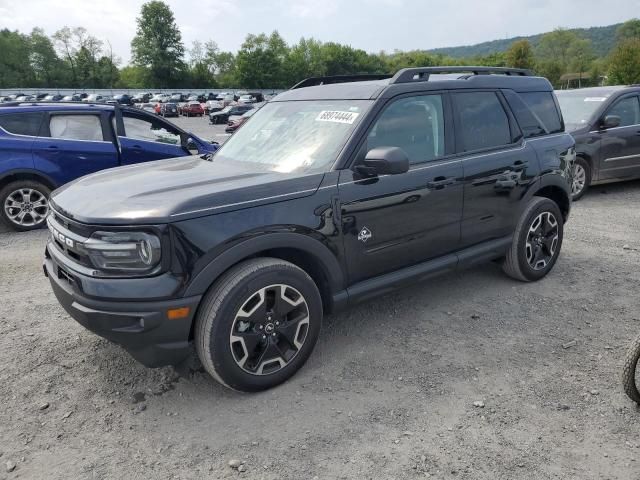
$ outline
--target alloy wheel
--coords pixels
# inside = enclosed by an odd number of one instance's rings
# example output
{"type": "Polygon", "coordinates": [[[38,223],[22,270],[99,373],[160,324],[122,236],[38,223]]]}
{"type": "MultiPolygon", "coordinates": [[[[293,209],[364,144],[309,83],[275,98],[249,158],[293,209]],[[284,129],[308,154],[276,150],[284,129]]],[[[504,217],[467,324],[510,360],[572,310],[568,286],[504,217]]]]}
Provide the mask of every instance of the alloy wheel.
{"type": "Polygon", "coordinates": [[[305,299],[298,290],[288,285],[276,284],[262,288],[250,295],[237,312],[230,332],[230,348],[236,364],[244,371],[253,375],[266,375],[279,371],[290,363],[300,351],[306,339],[309,327],[309,308],[305,299]]]}
{"type": "Polygon", "coordinates": [[[49,211],[49,205],[46,196],[40,191],[30,188],[21,188],[10,193],[5,200],[4,205],[5,214],[10,221],[17,225],[24,227],[32,227],[41,224],[45,219],[49,211]]]}
{"type": "Polygon", "coordinates": [[[578,163],[574,163],[573,168],[572,192],[572,196],[577,196],[582,192],[586,185],[586,172],[583,166],[578,163]]]}
{"type": "Polygon", "coordinates": [[[559,237],[559,227],[557,219],[551,212],[545,211],[536,216],[529,229],[525,246],[526,252],[526,258],[529,266],[535,270],[540,270],[545,268],[554,257],[558,245],[559,237]]]}

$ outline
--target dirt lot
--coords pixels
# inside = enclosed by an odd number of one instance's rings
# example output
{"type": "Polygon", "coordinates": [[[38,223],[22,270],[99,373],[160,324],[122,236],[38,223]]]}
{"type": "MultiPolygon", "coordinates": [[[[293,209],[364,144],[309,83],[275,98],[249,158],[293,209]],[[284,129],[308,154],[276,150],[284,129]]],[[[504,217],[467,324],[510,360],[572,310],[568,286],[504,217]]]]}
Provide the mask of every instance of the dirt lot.
{"type": "Polygon", "coordinates": [[[326,319],[320,341],[308,364],[289,382],[271,392],[249,395],[226,391],[201,371],[180,375],[171,368],[148,370],[133,361],[121,350],[78,326],[58,305],[42,273],[41,258],[47,232],[0,233],[0,425],[0,478],[60,479],[79,478],[169,479],[173,478],[370,479],[640,479],[640,411],[623,395],[619,379],[624,348],[640,329],[640,182],[597,188],[574,207],[560,260],[549,278],[534,284],[521,284],[506,278],[494,264],[427,282],[326,319]],[[232,458],[245,462],[242,473],[227,466],[232,458]],[[16,465],[12,473],[5,470],[7,461],[16,465]]]}

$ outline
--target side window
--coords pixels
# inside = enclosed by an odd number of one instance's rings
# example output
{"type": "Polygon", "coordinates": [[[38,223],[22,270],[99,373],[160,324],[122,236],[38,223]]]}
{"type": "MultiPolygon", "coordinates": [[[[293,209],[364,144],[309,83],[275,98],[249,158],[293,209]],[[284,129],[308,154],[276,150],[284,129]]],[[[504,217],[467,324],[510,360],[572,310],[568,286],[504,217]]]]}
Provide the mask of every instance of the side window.
{"type": "Polygon", "coordinates": [[[621,120],[620,126],[640,125],[640,105],[636,96],[624,98],[615,103],[607,112],[605,115],[612,115],[619,116],[621,120]]]}
{"type": "Polygon", "coordinates": [[[386,108],[378,119],[368,135],[362,157],[370,150],[377,147],[398,147],[403,149],[407,155],[411,164],[429,161],[444,156],[444,115],[443,104],[441,95],[428,95],[424,96],[408,97],[396,101],[386,108]]]}
{"type": "Polygon", "coordinates": [[[461,131],[460,136],[464,151],[470,151],[507,145],[511,143],[511,134],[507,115],[500,101],[495,92],[472,92],[468,93],[454,93],[455,104],[460,120],[461,131]]]}
{"type": "Polygon", "coordinates": [[[125,114],[123,116],[123,121],[126,137],[143,141],[163,143],[178,145],[181,143],[180,132],[169,125],[154,119],[148,119],[125,114]]]}
{"type": "Polygon", "coordinates": [[[547,132],[542,122],[530,109],[519,95],[513,91],[509,90],[502,90],[503,94],[507,100],[523,134],[524,138],[530,138],[546,134],[547,132]]]}
{"type": "Polygon", "coordinates": [[[562,125],[559,113],[551,92],[523,92],[520,95],[531,110],[541,121],[546,128],[551,133],[557,133],[562,131],[562,125]]]}
{"type": "Polygon", "coordinates": [[[100,117],[97,115],[52,115],[49,124],[50,134],[52,138],[77,140],[100,141],[104,140],[100,117]]]}
{"type": "Polygon", "coordinates": [[[20,113],[0,115],[0,127],[9,133],[13,134],[31,136],[37,136],[39,132],[40,126],[42,120],[43,114],[42,112],[30,112],[28,113],[20,113]]]}

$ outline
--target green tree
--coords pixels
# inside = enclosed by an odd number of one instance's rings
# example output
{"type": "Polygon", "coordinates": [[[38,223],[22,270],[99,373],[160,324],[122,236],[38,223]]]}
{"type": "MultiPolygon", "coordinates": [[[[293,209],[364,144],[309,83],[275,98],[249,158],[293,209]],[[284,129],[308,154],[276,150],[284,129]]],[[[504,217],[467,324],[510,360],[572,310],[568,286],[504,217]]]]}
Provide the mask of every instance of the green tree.
{"type": "Polygon", "coordinates": [[[591,41],[584,39],[576,39],[570,46],[568,50],[568,54],[571,59],[570,62],[569,67],[573,73],[579,73],[579,81],[578,86],[582,87],[582,75],[591,69],[592,64],[596,57],[591,46],[591,41]]]}
{"type": "Polygon", "coordinates": [[[536,50],[536,54],[542,62],[547,62],[551,61],[555,62],[563,68],[567,68],[570,60],[570,50],[573,43],[579,39],[578,35],[574,32],[564,29],[559,28],[551,32],[544,34],[541,38],[536,50]]]}
{"type": "Polygon", "coordinates": [[[269,37],[263,33],[258,35],[248,34],[236,57],[236,67],[237,79],[241,85],[247,88],[285,88],[284,62],[288,52],[288,47],[278,32],[274,31],[269,37]]]}
{"type": "Polygon", "coordinates": [[[512,43],[511,45],[505,54],[505,62],[507,66],[515,68],[533,69],[535,61],[532,47],[528,40],[520,40],[512,43]]]}
{"type": "Polygon", "coordinates": [[[149,73],[145,68],[136,66],[126,66],[118,71],[118,79],[116,85],[119,88],[124,88],[137,89],[146,88],[150,85],[148,79],[149,73]]]}
{"type": "Polygon", "coordinates": [[[34,28],[29,37],[30,51],[29,59],[37,85],[45,87],[63,86],[68,79],[63,65],[56,53],[51,40],[41,28],[34,28]]]}
{"type": "Polygon", "coordinates": [[[143,4],[140,15],[137,19],[137,28],[136,35],[131,43],[133,65],[148,69],[149,73],[149,81],[155,86],[163,88],[179,85],[185,67],[183,59],[185,51],[180,31],[175,21],[174,15],[168,5],[161,1],[155,0],[143,4]]]}
{"type": "Polygon", "coordinates": [[[616,40],[619,42],[633,38],[640,38],[640,19],[632,19],[619,26],[616,32],[616,40]]]}
{"type": "Polygon", "coordinates": [[[609,64],[608,82],[613,85],[620,84],[633,84],[640,83],[640,38],[630,38],[619,43],[612,54],[609,64]]]}
{"type": "Polygon", "coordinates": [[[35,82],[35,76],[33,71],[29,62],[24,60],[29,58],[30,52],[30,46],[28,37],[16,31],[13,32],[6,29],[0,30],[0,86],[5,87],[26,87],[33,86],[35,82]]]}

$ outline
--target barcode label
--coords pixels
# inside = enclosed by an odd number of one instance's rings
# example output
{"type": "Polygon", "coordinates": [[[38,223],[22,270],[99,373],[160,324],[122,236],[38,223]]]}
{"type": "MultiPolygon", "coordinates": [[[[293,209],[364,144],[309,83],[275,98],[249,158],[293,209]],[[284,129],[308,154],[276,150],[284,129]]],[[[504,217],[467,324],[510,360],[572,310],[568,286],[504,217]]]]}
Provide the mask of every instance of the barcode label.
{"type": "Polygon", "coordinates": [[[318,121],[331,122],[349,124],[353,124],[357,117],[358,117],[359,113],[340,111],[321,111],[316,119],[318,121]]]}

